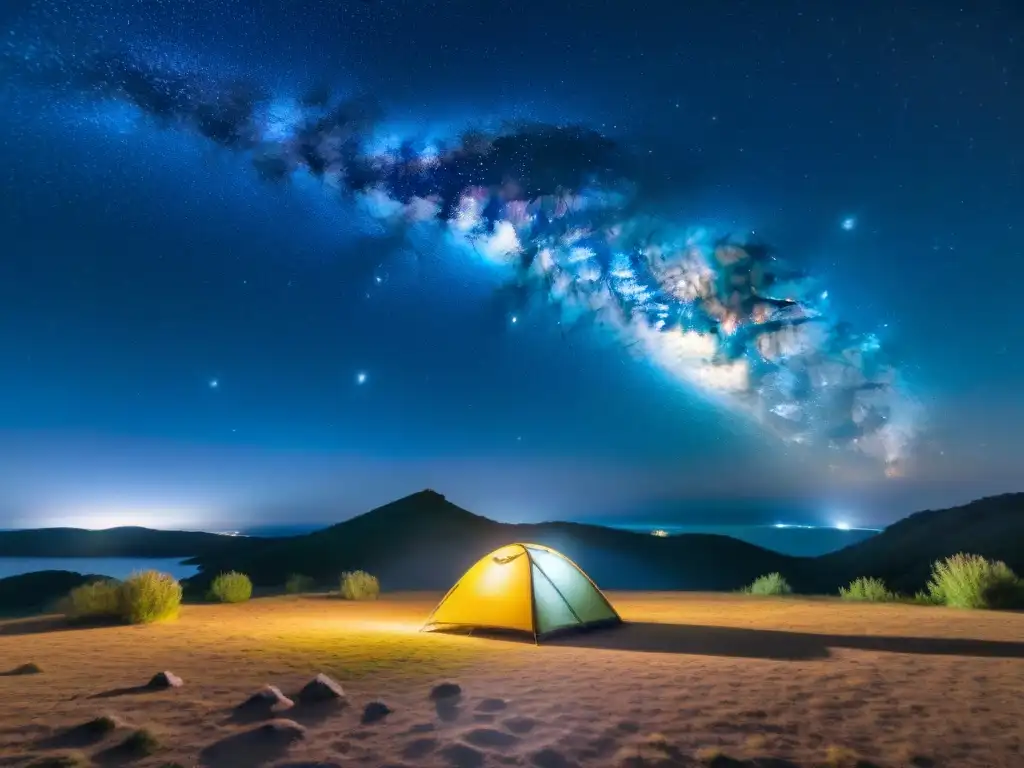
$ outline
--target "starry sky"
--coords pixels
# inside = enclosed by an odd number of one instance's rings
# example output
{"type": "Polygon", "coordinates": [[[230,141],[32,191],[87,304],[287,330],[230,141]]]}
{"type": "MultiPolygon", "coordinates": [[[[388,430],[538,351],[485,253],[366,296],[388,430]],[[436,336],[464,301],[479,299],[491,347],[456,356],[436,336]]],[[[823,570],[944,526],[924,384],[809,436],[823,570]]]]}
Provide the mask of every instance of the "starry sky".
{"type": "MultiPolygon", "coordinates": [[[[929,4],[772,2],[677,3],[647,14],[620,0],[524,0],[499,4],[454,0],[231,0],[170,2],[20,0],[0,10],[0,527],[55,525],[233,528],[294,522],[333,522],[426,486],[481,514],[514,522],[553,519],[725,523],[849,521],[880,526],[913,511],[1020,488],[1016,458],[1024,453],[1024,335],[1018,296],[1024,276],[1024,13],[1012,3],[929,4]],[[883,345],[900,375],[900,402],[912,404],[913,427],[894,465],[830,441],[795,442],[685,379],[601,320],[567,323],[547,299],[509,308],[507,271],[472,249],[416,228],[390,226],[309,172],[270,182],[254,168],[252,146],[210,140],[210,134],[159,115],[81,75],[85,62],[110,54],[203,81],[244,81],[278,103],[314,89],[371,95],[384,114],[371,131],[380,148],[413,136],[434,141],[517,122],[584,126],[628,148],[635,206],[674,227],[761,238],[819,287],[831,324],[847,323],[883,345]]],[[[263,119],[264,140],[282,122],[263,119]]]]}

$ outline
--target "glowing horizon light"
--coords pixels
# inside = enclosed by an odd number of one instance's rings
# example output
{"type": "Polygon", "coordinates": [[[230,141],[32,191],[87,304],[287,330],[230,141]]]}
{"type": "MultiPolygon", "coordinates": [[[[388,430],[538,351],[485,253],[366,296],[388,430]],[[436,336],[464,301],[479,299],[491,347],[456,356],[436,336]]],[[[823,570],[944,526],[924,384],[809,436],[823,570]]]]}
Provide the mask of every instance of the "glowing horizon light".
{"type": "Polygon", "coordinates": [[[668,537],[668,532],[663,529],[656,529],[650,532],[652,536],[659,537],[668,537]]]}
{"type": "Polygon", "coordinates": [[[845,521],[840,521],[835,524],[835,529],[842,531],[848,531],[852,529],[849,523],[845,521]]]}

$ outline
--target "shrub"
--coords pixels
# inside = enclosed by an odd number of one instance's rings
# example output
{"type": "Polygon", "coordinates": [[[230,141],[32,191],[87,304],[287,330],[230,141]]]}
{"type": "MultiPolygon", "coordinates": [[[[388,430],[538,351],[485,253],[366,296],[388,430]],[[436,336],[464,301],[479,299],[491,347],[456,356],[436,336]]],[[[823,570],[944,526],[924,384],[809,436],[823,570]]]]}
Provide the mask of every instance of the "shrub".
{"type": "Polygon", "coordinates": [[[120,745],[120,749],[127,754],[136,757],[142,757],[152,755],[160,749],[160,742],[151,731],[144,728],[135,731],[128,735],[120,745]]]}
{"type": "Polygon", "coordinates": [[[150,570],[132,574],[121,586],[121,619],[127,623],[133,624],[148,623],[177,617],[182,597],[182,588],[179,582],[168,574],[150,570]]]}
{"type": "Polygon", "coordinates": [[[210,598],[225,603],[237,603],[244,602],[250,599],[252,594],[252,582],[248,576],[240,572],[233,571],[219,574],[213,581],[210,588],[210,598]]]}
{"type": "Polygon", "coordinates": [[[119,620],[122,612],[121,601],[121,583],[115,580],[101,580],[81,585],[71,590],[64,602],[61,610],[67,618],[72,621],[119,620]]]}
{"type": "Polygon", "coordinates": [[[787,595],[792,593],[792,589],[784,577],[779,572],[774,572],[757,578],[752,584],[742,590],[746,594],[763,596],[780,595],[787,595]]]}
{"type": "Polygon", "coordinates": [[[851,582],[848,587],[840,588],[840,596],[843,600],[873,602],[894,602],[897,598],[896,594],[888,589],[882,579],[862,577],[851,582]]]}
{"type": "Polygon", "coordinates": [[[379,596],[380,588],[378,579],[365,571],[358,570],[351,572],[346,572],[341,575],[340,592],[342,598],[348,600],[375,600],[379,596]]]}
{"type": "Polygon", "coordinates": [[[980,556],[960,553],[933,564],[931,577],[927,585],[929,595],[935,603],[953,607],[983,609],[1013,608],[1024,604],[1024,584],[1004,562],[988,560],[980,556]]]}
{"type": "Polygon", "coordinates": [[[286,592],[290,594],[298,594],[312,591],[315,587],[315,580],[310,577],[300,574],[291,574],[287,579],[285,585],[286,592]]]}

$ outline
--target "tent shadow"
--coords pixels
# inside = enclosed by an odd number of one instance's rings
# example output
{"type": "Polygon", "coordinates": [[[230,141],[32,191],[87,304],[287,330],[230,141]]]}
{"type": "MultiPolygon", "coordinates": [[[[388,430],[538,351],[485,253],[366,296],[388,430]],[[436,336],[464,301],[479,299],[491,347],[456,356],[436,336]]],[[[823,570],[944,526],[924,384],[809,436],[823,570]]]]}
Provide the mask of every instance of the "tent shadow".
{"type": "Polygon", "coordinates": [[[628,622],[617,628],[552,638],[544,645],[624,651],[797,661],[828,658],[832,649],[841,648],[846,649],[904,654],[999,658],[1024,658],[1024,642],[1012,642],[949,638],[881,636],[831,635],[789,631],[642,622],[628,622]]]}

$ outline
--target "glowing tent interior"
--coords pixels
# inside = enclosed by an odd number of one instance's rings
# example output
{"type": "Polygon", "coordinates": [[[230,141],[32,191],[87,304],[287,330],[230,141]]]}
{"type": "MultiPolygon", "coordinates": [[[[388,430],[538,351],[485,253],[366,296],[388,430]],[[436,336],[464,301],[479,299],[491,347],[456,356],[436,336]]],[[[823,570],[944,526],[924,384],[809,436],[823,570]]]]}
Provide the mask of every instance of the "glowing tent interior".
{"type": "Polygon", "coordinates": [[[562,631],[620,624],[621,619],[602,592],[576,564],[555,550],[536,544],[515,543],[499,548],[474,564],[449,591],[431,614],[423,628],[427,631],[453,629],[513,631],[526,633],[537,639],[562,631]]]}

